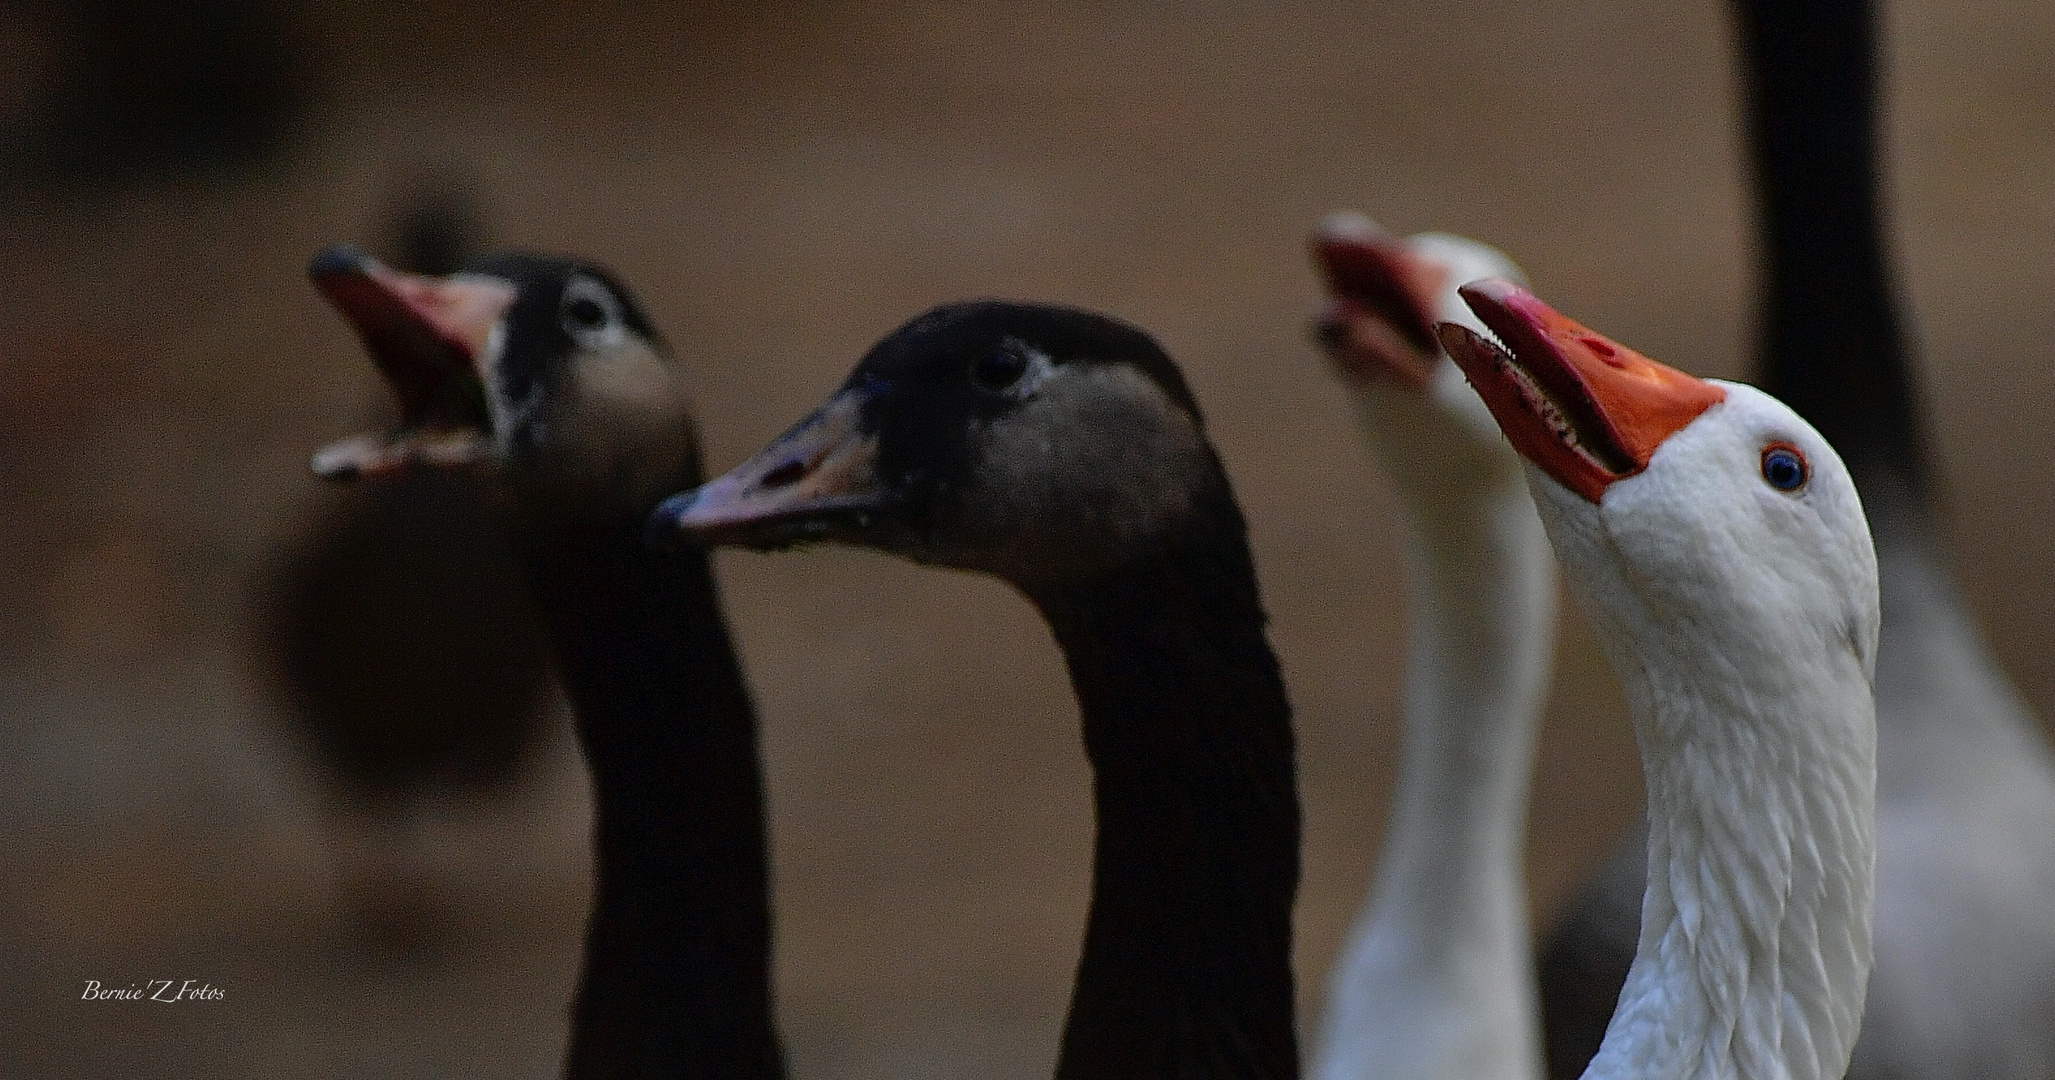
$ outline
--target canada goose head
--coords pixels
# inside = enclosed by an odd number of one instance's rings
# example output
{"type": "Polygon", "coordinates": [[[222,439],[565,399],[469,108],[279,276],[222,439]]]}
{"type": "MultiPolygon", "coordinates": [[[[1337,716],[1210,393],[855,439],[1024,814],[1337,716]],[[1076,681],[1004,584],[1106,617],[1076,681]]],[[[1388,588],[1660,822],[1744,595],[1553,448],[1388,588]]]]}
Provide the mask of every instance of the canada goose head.
{"type": "Polygon", "coordinates": [[[572,259],[512,251],[484,255],[446,278],[395,272],[352,246],[335,246],[315,256],[309,277],[353,325],[398,399],[402,418],[396,430],[347,439],[322,450],[313,460],[314,471],[329,478],[377,477],[412,467],[477,468],[499,475],[530,503],[568,512],[595,510],[640,514],[666,492],[697,479],[697,443],[680,369],[626,287],[606,269],[572,259]]]}
{"type": "Polygon", "coordinates": [[[1789,670],[1796,655],[1858,666],[1865,683],[1874,661],[1878,620],[1874,551],[1853,481],[1838,455],[1812,427],[1782,403],[1750,386],[1697,378],[1658,363],[1561,315],[1510,281],[1488,280],[1464,285],[1462,295],[1504,347],[1465,327],[1442,324],[1440,337],[1529,465],[1530,488],[1566,573],[1604,636],[1643,655],[1659,647],[1669,663],[1732,665],[1734,670],[1701,672],[1709,682],[1745,686],[1751,675],[1746,657],[1776,652],[1759,670],[1789,670]]]}
{"type": "Polygon", "coordinates": [[[1116,320],[1076,309],[986,300],[942,306],[914,319],[876,344],[830,400],[759,455],[700,489],[668,499],[651,522],[654,531],[692,533],[710,542],[769,548],[825,539],[882,549],[925,563],[989,572],[1019,584],[1089,577],[1177,543],[1198,514],[1226,498],[1226,481],[1203,433],[1201,413],[1173,362],[1146,333],[1116,320]]]}

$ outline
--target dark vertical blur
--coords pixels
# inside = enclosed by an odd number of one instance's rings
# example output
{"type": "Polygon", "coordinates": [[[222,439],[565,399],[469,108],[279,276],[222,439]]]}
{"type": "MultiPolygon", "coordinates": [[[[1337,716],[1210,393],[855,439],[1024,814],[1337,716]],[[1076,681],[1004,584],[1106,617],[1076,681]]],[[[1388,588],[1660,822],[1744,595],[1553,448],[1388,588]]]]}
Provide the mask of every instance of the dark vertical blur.
{"type": "Polygon", "coordinates": [[[1850,459],[1859,476],[1881,467],[1897,473],[1899,481],[1925,488],[1924,441],[1915,406],[1910,352],[1887,269],[1876,144],[1876,15],[1868,0],[1747,0],[1736,5],[1746,61],[1743,71],[1764,265],[1759,363],[1764,387],[1796,408],[1850,459]]]}

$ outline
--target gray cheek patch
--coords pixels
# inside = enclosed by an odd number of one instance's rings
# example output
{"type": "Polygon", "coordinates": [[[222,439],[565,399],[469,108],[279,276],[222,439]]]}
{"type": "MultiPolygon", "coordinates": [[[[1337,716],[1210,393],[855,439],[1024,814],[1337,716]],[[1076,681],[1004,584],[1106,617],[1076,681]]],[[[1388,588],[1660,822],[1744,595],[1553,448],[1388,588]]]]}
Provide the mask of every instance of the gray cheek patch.
{"type": "Polygon", "coordinates": [[[1055,365],[1048,355],[1019,339],[1008,337],[1003,344],[1016,351],[1027,360],[1027,367],[1015,384],[1006,391],[1007,396],[1022,400],[1035,393],[1052,375],[1055,365]]]}
{"type": "Polygon", "coordinates": [[[1056,367],[1039,383],[1034,398],[981,431],[980,493],[967,509],[977,531],[996,544],[1046,544],[1052,558],[1103,559],[1146,544],[1167,531],[1182,527],[1211,459],[1195,426],[1145,375],[1125,365],[1056,367]]]}

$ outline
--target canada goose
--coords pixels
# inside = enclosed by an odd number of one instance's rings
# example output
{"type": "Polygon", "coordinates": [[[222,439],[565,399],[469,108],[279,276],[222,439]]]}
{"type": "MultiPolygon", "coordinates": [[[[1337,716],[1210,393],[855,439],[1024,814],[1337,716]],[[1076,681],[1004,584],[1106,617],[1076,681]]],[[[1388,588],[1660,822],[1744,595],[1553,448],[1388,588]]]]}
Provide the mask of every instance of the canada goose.
{"type": "Polygon", "coordinates": [[[1455,290],[1468,280],[1519,275],[1505,255],[1474,241],[1435,232],[1399,240],[1358,215],[1331,216],[1314,235],[1313,250],[1333,298],[1318,324],[1329,361],[1350,391],[1368,441],[1391,475],[1405,528],[1409,637],[1399,778],[1375,880],[1329,978],[1329,998],[1310,1074],[1320,1080],[1439,1078],[1446,1080],[1531,1080],[1541,1073],[1541,1051],[1521,860],[1528,785],[1555,629],[1555,561],[1528,492],[1521,459],[1435,338],[1436,321],[1456,322],[1484,332],[1455,290]]]}
{"type": "Polygon", "coordinates": [[[1648,867],[1638,950],[1605,1038],[1585,1077],[1828,1080],[1843,1075],[1857,1033],[1869,974],[1875,828],[1875,725],[1870,685],[1878,646],[1876,561],[1855,484],[1830,445],[1791,409],[1752,387],[1698,379],[1658,364],[1563,317],[1509,281],[1489,279],[1462,287],[1464,297],[1505,348],[1464,327],[1443,323],[1439,336],[1530,465],[1530,489],[1574,596],[1621,680],[1632,712],[1647,781],[1648,867]]]}
{"type": "Polygon", "coordinates": [[[1298,878],[1299,821],[1290,708],[1269,643],[1242,517],[1190,391],[1170,357],[1144,332],[1098,314],[1038,305],[980,301],[936,308],[878,342],[825,404],[764,451],[725,476],[666,502],[652,519],[652,531],[767,549],[822,539],[882,549],[923,563],[992,574],[1014,585],[1046,618],[1069,666],[1091,764],[1098,826],[1090,916],[1056,1073],[1059,1078],[1296,1077],[1290,916],[1298,878]]]}
{"type": "MultiPolygon", "coordinates": [[[[259,587],[258,651],[282,692],[286,728],[311,759],[334,810],[332,835],[348,912],[365,939],[374,945],[411,949],[434,944],[442,925],[417,832],[428,808],[448,798],[496,796],[514,785],[545,739],[548,648],[511,537],[492,509],[479,478],[447,471],[414,470],[374,486],[327,490],[316,512],[296,523],[259,587]]],[[[423,274],[451,274],[478,250],[482,227],[476,198],[460,184],[439,180],[417,183],[386,213],[395,268],[423,274]]]]}
{"type": "MultiPolygon", "coordinates": [[[[1840,449],[1863,492],[1876,539],[1885,617],[1877,667],[1879,803],[1876,963],[1865,1021],[1848,1075],[1859,1080],[2047,1080],[2055,1075],[2055,761],[2039,726],[1984,645],[1951,572],[1933,513],[1908,349],[1890,287],[1874,160],[1874,14],[1863,0],[1787,5],[1748,0],[1741,8],[1750,126],[1764,236],[1763,385],[1813,422],[1840,449]]],[[[1642,849],[1631,836],[1563,917],[1539,961],[1552,1077],[1574,1077],[1595,1049],[1632,953],[1642,849]]]]}
{"type": "Polygon", "coordinates": [[[784,1062],[771,1017],[766,842],[754,711],[727,631],[706,552],[693,547],[661,554],[642,543],[643,519],[665,492],[699,481],[698,451],[680,370],[627,290],[610,273],[576,260],[520,253],[488,254],[447,279],[397,274],[352,248],[336,247],[315,257],[309,275],[355,327],[401,401],[401,429],[342,441],[315,455],[314,470],[332,478],[389,476],[415,466],[475,467],[492,474],[514,510],[525,567],[575,713],[594,792],[596,883],[566,1065],[567,1076],[780,1077],[784,1062]]]}

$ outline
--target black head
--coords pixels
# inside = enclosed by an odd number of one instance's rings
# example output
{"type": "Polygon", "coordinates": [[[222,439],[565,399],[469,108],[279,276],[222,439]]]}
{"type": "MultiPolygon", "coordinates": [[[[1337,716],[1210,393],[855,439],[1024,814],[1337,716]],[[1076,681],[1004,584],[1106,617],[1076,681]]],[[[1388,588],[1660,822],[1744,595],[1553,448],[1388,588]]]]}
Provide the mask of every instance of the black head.
{"type": "Polygon", "coordinates": [[[556,497],[647,506],[667,488],[696,478],[696,452],[682,374],[626,286],[604,268],[573,259],[519,252],[488,253],[443,278],[396,273],[353,248],[335,247],[318,254],[309,271],[315,283],[350,320],[400,400],[402,423],[397,431],[347,440],[317,454],[314,469],[335,478],[385,474],[419,465],[492,467],[522,487],[556,497]]]}
{"type": "Polygon", "coordinates": [[[1204,434],[1200,411],[1172,359],[1143,331],[1105,316],[1059,307],[987,301],[944,306],[912,320],[873,347],[830,401],[751,461],[697,491],[668,500],[652,523],[658,533],[685,531],[709,542],[771,548],[809,540],[834,540],[887,550],[925,562],[988,571],[1022,584],[1090,575],[1173,544],[1198,513],[1225,498],[1226,483],[1204,434]]]}

